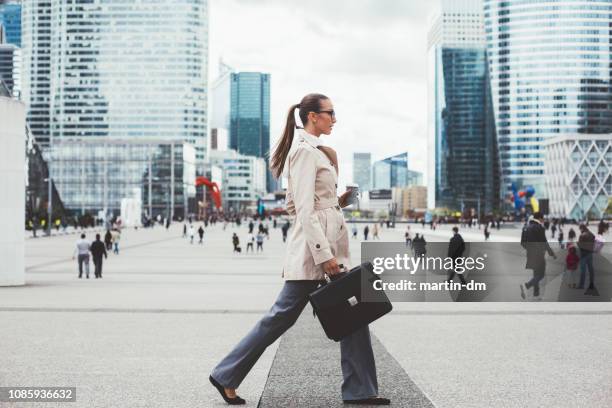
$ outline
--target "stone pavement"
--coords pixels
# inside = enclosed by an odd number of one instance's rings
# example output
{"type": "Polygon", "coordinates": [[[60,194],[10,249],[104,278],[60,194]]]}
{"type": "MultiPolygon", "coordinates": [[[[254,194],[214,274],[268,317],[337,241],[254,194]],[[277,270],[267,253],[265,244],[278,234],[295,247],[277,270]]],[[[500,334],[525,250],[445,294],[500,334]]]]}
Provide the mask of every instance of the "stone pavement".
{"type": "MultiPolygon", "coordinates": [[[[26,240],[26,287],[0,288],[0,386],[77,386],[77,403],[5,404],[0,406],[135,407],[212,407],[225,405],[206,380],[211,369],[271,306],[283,283],[280,274],[284,247],[279,229],[273,231],[261,254],[232,254],[231,232],[238,232],[245,250],[246,226],[239,228],[208,227],[204,245],[192,244],[181,237],[182,226],[123,232],[120,255],[109,254],[101,280],[77,278],[76,263],[71,257],[76,236],[58,236],[26,240]]],[[[372,325],[381,389],[394,398],[394,407],[414,406],[413,400],[398,392],[412,384],[436,407],[608,407],[612,405],[612,308],[610,302],[584,303],[395,303],[393,312],[372,325]]],[[[257,406],[263,394],[262,405],[271,392],[285,394],[302,376],[284,375],[272,364],[276,356],[292,359],[293,341],[306,341],[305,333],[314,336],[313,328],[299,324],[278,342],[268,349],[238,390],[251,406],[257,406]]],[[[311,387],[312,400],[298,406],[311,407],[313,401],[339,401],[338,384],[327,388],[311,387]]],[[[318,330],[312,346],[328,345],[330,368],[339,374],[338,347],[318,330]]],[[[381,241],[403,241],[404,227],[394,230],[381,229],[381,241]]],[[[448,240],[450,230],[445,225],[434,232],[424,231],[428,239],[448,240]]],[[[520,229],[509,229],[491,233],[516,242],[520,229]]],[[[351,240],[353,265],[359,262],[359,240],[351,240]]],[[[420,231],[413,224],[412,233],[420,231]]],[[[473,231],[474,239],[482,234],[473,231]]]]}
{"type": "MultiPolygon", "coordinates": [[[[342,375],[340,361],[340,344],[327,339],[322,329],[313,315],[311,307],[307,307],[296,324],[282,339],[276,354],[258,408],[328,407],[343,407],[341,393],[342,375]]],[[[434,408],[433,404],[410,378],[404,370],[379,341],[375,335],[371,334],[373,348],[376,360],[379,389],[379,396],[391,399],[393,406],[403,406],[417,408],[434,408]]]]}

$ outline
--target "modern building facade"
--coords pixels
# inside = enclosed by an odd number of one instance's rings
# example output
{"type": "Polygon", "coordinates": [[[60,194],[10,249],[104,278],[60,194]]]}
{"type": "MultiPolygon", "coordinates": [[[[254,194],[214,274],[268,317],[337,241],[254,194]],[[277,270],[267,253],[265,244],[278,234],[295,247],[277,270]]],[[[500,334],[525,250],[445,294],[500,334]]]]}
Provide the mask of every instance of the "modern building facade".
{"type": "Polygon", "coordinates": [[[4,27],[5,42],[16,46],[17,47],[21,47],[21,9],[22,7],[19,1],[0,1],[0,25],[4,27]]]}
{"type": "Polygon", "coordinates": [[[216,150],[223,151],[228,150],[229,140],[229,135],[227,129],[223,128],[211,128],[210,139],[209,150],[216,150]]]}
{"type": "MultiPolygon", "coordinates": [[[[264,158],[268,166],[268,156],[270,148],[270,75],[265,73],[253,72],[230,73],[231,81],[230,85],[231,89],[230,130],[230,148],[244,155],[264,158]]],[[[273,178],[271,173],[268,169],[266,187],[267,191],[273,191],[276,187],[276,182],[273,178]]]]}
{"type": "Polygon", "coordinates": [[[391,189],[395,187],[404,187],[408,185],[408,153],[406,152],[377,161],[373,165],[373,189],[391,189]]]}
{"type": "Polygon", "coordinates": [[[214,80],[211,86],[211,103],[210,128],[221,128],[229,130],[230,126],[231,98],[231,75],[234,69],[220,60],[219,65],[219,75],[216,80],[214,80]]]}
{"type": "Polygon", "coordinates": [[[21,92],[21,52],[19,48],[12,44],[3,44],[0,39],[0,80],[3,81],[12,96],[18,98],[21,92]]]}
{"type": "Polygon", "coordinates": [[[372,189],[372,184],[371,180],[372,176],[372,168],[371,153],[354,153],[353,158],[353,180],[359,187],[360,191],[364,192],[372,189]]]}
{"type": "Polygon", "coordinates": [[[499,167],[497,157],[495,126],[492,110],[486,54],[482,0],[441,0],[432,20],[428,41],[428,184],[428,208],[443,207],[458,209],[468,205],[477,206],[477,202],[481,202],[486,213],[498,206],[500,196],[499,187],[499,167]]]}
{"type": "Polygon", "coordinates": [[[226,211],[232,210],[237,211],[241,211],[256,204],[258,198],[262,198],[266,193],[266,180],[267,168],[265,160],[259,157],[242,155],[232,149],[227,151],[211,150],[209,155],[210,167],[211,169],[216,167],[222,170],[221,188],[223,206],[226,211]]]}
{"type": "Polygon", "coordinates": [[[395,205],[396,215],[403,217],[410,217],[415,211],[419,212],[427,209],[427,187],[423,186],[411,186],[402,188],[398,187],[392,189],[392,197],[395,205]]]}
{"type": "Polygon", "coordinates": [[[547,139],[565,134],[599,134],[612,132],[612,86],[611,81],[612,3],[608,0],[513,0],[484,0],[484,12],[493,101],[499,144],[503,187],[515,182],[519,188],[532,185],[539,197],[547,197],[545,178],[545,157],[543,144],[547,139]]]}
{"type": "Polygon", "coordinates": [[[24,90],[30,103],[30,123],[38,139],[48,138],[48,146],[63,138],[107,137],[112,139],[167,140],[185,141],[196,147],[196,159],[203,163],[207,139],[208,5],[206,0],[151,2],[128,2],[117,0],[101,2],[69,2],[54,0],[48,2],[25,1],[23,11],[24,35],[23,40],[26,75],[24,90]]]}
{"type": "Polygon", "coordinates": [[[546,140],[545,145],[544,176],[549,197],[550,215],[558,217],[566,217],[581,221],[587,217],[597,220],[603,216],[608,205],[608,201],[612,194],[612,134],[597,135],[593,134],[575,134],[555,136],[546,140]]]}
{"type": "Polygon", "coordinates": [[[21,40],[22,46],[22,99],[26,104],[28,111],[28,122],[31,130],[37,142],[42,149],[45,157],[49,146],[50,136],[51,68],[50,62],[51,52],[51,24],[52,0],[22,0],[22,36],[21,40]]]}
{"type": "Polygon", "coordinates": [[[112,139],[104,137],[84,137],[77,139],[60,138],[54,141],[50,156],[51,173],[66,209],[77,214],[96,214],[100,211],[110,214],[118,215],[121,209],[121,201],[126,198],[132,198],[135,191],[140,191],[143,214],[150,217],[160,216],[173,218],[184,217],[196,211],[195,193],[196,167],[196,156],[195,149],[192,145],[182,141],[176,141],[147,139],[112,139]]]}

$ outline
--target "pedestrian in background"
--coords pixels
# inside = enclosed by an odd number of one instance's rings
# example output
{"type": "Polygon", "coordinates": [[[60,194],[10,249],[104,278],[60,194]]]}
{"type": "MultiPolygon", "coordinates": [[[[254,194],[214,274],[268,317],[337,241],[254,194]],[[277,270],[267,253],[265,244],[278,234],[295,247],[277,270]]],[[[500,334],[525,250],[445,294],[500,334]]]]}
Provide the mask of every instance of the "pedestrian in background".
{"type": "Polygon", "coordinates": [[[251,233],[250,232],[249,237],[247,242],[246,251],[248,254],[250,248],[251,252],[254,252],[254,248],[255,236],[251,233]]]}
{"type": "Polygon", "coordinates": [[[288,220],[283,224],[283,225],[281,229],[282,231],[282,236],[283,242],[286,242],[289,228],[290,228],[290,224],[288,220]]]}
{"type": "Polygon", "coordinates": [[[263,250],[264,234],[260,232],[259,232],[256,237],[257,248],[256,246],[256,249],[258,253],[261,249],[262,252],[263,250]]]}
{"type": "Polygon", "coordinates": [[[112,235],[110,229],[107,229],[104,239],[104,240],[106,246],[106,250],[108,251],[112,250],[112,235]]]}
{"type": "Polygon", "coordinates": [[[565,267],[565,276],[568,288],[576,288],[576,272],[579,262],[579,258],[577,254],[576,247],[574,246],[570,246],[567,251],[565,267]]]}
{"type": "Polygon", "coordinates": [[[363,232],[364,234],[364,240],[367,241],[369,232],[369,227],[367,224],[364,228],[363,232]]]}
{"type": "Polygon", "coordinates": [[[589,230],[585,224],[581,224],[579,227],[580,232],[581,232],[578,240],[578,244],[580,259],[580,281],[578,289],[584,289],[587,268],[589,273],[589,285],[588,289],[590,290],[594,289],[594,277],[595,273],[593,263],[593,256],[595,240],[594,234],[589,230]]]}
{"type": "Polygon", "coordinates": [[[379,231],[378,224],[374,223],[376,224],[373,224],[373,234],[372,238],[375,239],[380,239],[379,236],[379,231]]]}
{"type": "Polygon", "coordinates": [[[96,240],[91,244],[90,248],[90,252],[91,252],[94,265],[95,278],[102,278],[102,270],[103,258],[101,257],[107,258],[106,245],[100,239],[100,234],[96,234],[96,240]]]}
{"type": "Polygon", "coordinates": [[[236,233],[233,233],[232,240],[232,241],[234,248],[234,252],[241,252],[240,248],[239,247],[239,239],[236,233]]]}
{"type": "Polygon", "coordinates": [[[203,226],[200,225],[199,229],[198,230],[199,240],[199,244],[203,244],[204,229],[203,226]]]}
{"type": "Polygon", "coordinates": [[[114,251],[113,249],[114,254],[119,254],[119,244],[121,237],[121,233],[119,229],[115,227],[112,232],[112,242],[114,246],[114,251]]]}
{"type": "Polygon", "coordinates": [[[80,239],[76,243],[73,259],[77,256],[78,267],[79,273],[78,278],[82,278],[83,269],[83,265],[85,266],[86,278],[89,279],[89,265],[90,243],[86,239],[86,234],[81,234],[80,239]]]}
{"type": "Polygon", "coordinates": [[[195,235],[195,229],[193,225],[191,223],[189,227],[189,232],[188,232],[190,239],[190,243],[193,244],[195,235]]]}
{"type": "Polygon", "coordinates": [[[540,282],[545,276],[546,265],[545,254],[547,253],[556,260],[556,256],[548,243],[546,236],[546,232],[543,223],[543,215],[539,212],[535,212],[531,218],[528,224],[523,230],[521,238],[521,246],[527,250],[527,260],[525,268],[533,270],[533,275],[532,279],[525,283],[520,285],[521,295],[522,299],[526,299],[526,291],[533,287],[533,300],[541,300],[540,293],[540,282]]]}
{"type": "MultiPolygon", "coordinates": [[[[452,283],[456,273],[454,267],[456,260],[462,256],[465,250],[465,243],[462,237],[459,233],[458,227],[453,227],[453,236],[450,240],[448,249],[447,256],[453,260],[453,269],[450,270],[447,281],[450,283],[452,283]]],[[[462,285],[466,285],[467,283],[463,274],[464,273],[457,273],[460,279],[462,285]]]]}

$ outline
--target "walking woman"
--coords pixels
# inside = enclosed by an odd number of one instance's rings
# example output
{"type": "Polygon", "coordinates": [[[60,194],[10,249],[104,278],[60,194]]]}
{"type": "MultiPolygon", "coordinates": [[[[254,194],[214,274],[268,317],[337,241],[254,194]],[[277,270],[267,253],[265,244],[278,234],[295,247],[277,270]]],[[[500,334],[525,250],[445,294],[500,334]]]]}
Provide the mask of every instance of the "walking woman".
{"type": "MultiPolygon", "coordinates": [[[[336,188],[338,177],[337,156],[332,149],[322,146],[320,134],[329,135],[336,121],[334,109],[330,99],[320,94],[309,94],[289,110],[284,133],[277,146],[271,159],[271,168],[275,177],[283,175],[288,178],[287,211],[295,217],[295,225],[289,238],[282,274],[285,284],[273,306],[251,330],[214,369],[209,379],[227,403],[233,405],[245,404],[244,400],[236,395],[235,391],[267,347],[274,342],[294,324],[308,302],[308,297],[325,279],[324,274],[333,275],[340,273],[340,264],[349,267],[348,233],[341,209],[349,204],[350,191],[337,198],[336,188]],[[304,127],[297,130],[297,139],[294,144],[295,115],[297,109],[304,127]]],[[[375,364],[369,330],[367,326],[341,340],[341,366],[343,374],[342,397],[345,403],[380,405],[387,405],[391,402],[385,398],[379,398],[375,364]]]]}

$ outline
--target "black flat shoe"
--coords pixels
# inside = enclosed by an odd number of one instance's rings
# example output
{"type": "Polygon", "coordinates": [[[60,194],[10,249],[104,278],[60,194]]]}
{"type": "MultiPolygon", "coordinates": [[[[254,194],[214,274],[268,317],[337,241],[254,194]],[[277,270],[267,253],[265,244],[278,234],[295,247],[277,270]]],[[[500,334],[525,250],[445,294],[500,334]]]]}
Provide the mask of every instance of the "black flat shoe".
{"type": "Polygon", "coordinates": [[[247,402],[245,400],[237,396],[233,398],[228,397],[225,393],[224,388],[224,387],[217,382],[212,376],[209,376],[209,380],[211,383],[218,391],[221,395],[225,402],[229,404],[230,405],[243,405],[247,402]]]}
{"type": "Polygon", "coordinates": [[[370,398],[355,400],[344,400],[342,401],[346,404],[369,405],[390,405],[390,399],[378,397],[372,397],[374,398],[370,398]]]}

